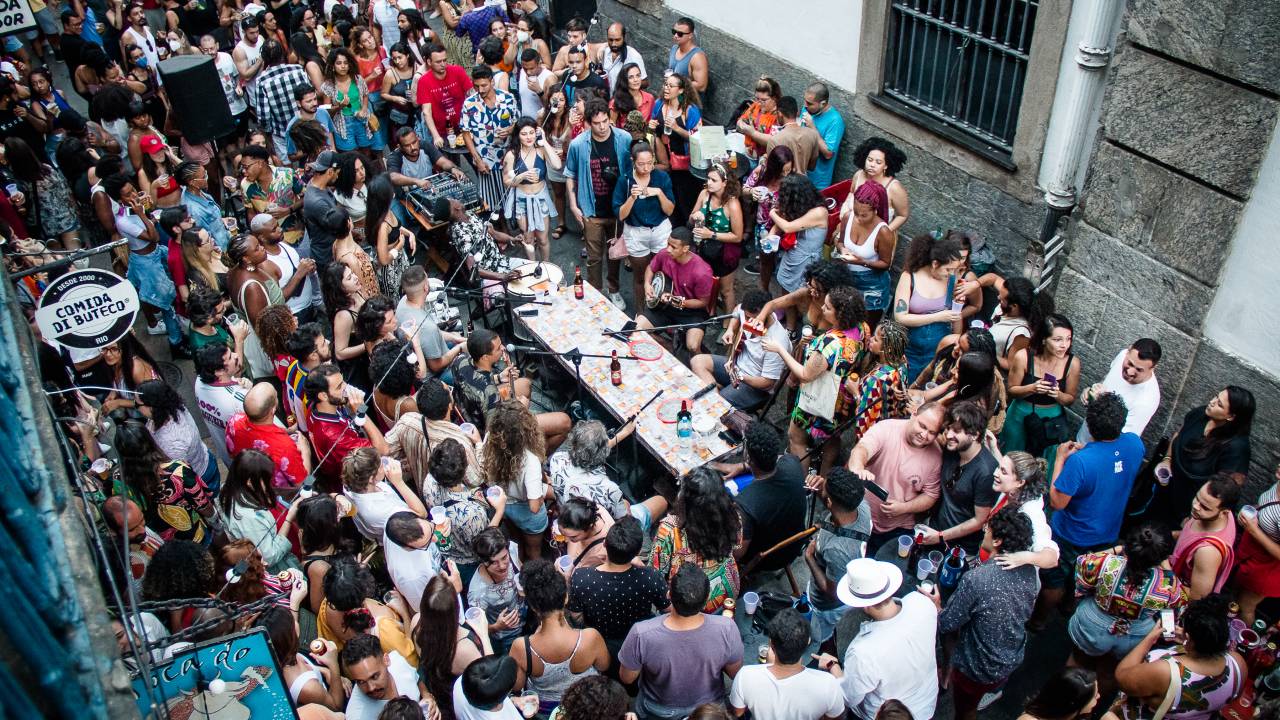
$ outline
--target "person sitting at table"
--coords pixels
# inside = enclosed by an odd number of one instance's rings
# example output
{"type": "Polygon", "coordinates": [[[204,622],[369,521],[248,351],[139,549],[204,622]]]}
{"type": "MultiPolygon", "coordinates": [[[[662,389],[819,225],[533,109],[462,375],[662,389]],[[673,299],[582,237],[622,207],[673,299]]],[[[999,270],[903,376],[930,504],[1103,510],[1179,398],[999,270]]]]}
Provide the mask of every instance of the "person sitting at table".
{"type": "Polygon", "coordinates": [[[780,354],[766,351],[761,343],[766,335],[779,345],[787,355],[791,353],[791,339],[785,327],[773,314],[761,315],[761,310],[771,299],[769,292],[755,289],[748,292],[739,306],[734,308],[729,328],[723,339],[730,342],[730,355],[702,354],[693,357],[690,364],[691,370],[704,382],[714,382],[719,389],[720,395],[733,406],[745,412],[753,412],[765,403],[786,366],[780,354]],[[746,326],[757,321],[763,325],[763,334],[754,334],[759,326],[752,324],[752,331],[742,332],[746,326]]]}
{"type": "Polygon", "coordinates": [[[448,217],[450,221],[449,235],[451,243],[461,255],[464,263],[473,268],[479,276],[488,309],[490,296],[502,294],[504,287],[502,283],[514,280],[520,275],[515,266],[519,261],[505,254],[502,249],[516,242],[516,238],[498,230],[464,207],[459,200],[442,197],[435,200],[431,213],[435,217],[448,217]]]}
{"type": "MultiPolygon", "coordinates": [[[[667,248],[657,253],[645,270],[645,295],[647,307],[635,318],[637,328],[643,330],[670,325],[706,321],[709,317],[709,307],[715,280],[711,267],[693,251],[690,228],[683,226],[672,230],[667,242],[667,248]],[[667,291],[656,295],[653,289],[653,278],[658,274],[665,275],[667,291]]],[[[685,338],[685,347],[692,354],[699,353],[705,330],[700,326],[687,328],[685,338]]]]}
{"type": "MultiPolygon", "coordinates": [[[[532,385],[529,379],[519,377],[519,369],[512,365],[501,337],[488,328],[475,328],[467,339],[467,352],[459,354],[452,365],[459,410],[473,424],[481,428],[485,427],[488,413],[500,402],[514,397],[528,408],[532,392],[532,385]]],[[[547,448],[555,449],[562,443],[572,427],[572,419],[564,412],[535,413],[538,426],[545,438],[547,448]]]]}

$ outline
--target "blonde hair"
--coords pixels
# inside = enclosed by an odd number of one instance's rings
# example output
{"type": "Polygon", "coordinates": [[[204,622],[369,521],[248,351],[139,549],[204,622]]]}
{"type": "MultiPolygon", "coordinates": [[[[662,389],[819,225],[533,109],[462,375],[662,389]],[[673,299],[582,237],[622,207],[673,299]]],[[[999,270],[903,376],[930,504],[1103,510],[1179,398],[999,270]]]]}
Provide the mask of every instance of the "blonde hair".
{"type": "Polygon", "coordinates": [[[359,493],[367,491],[371,486],[381,462],[378,452],[371,447],[362,447],[352,451],[343,459],[340,477],[343,485],[348,490],[359,493]]]}

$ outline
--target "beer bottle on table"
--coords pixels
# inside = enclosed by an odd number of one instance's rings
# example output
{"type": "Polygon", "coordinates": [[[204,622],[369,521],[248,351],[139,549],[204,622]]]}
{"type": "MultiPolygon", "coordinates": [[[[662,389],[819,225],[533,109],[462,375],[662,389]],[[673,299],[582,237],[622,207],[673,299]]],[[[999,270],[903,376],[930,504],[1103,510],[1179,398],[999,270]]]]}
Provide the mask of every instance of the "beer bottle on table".
{"type": "Polygon", "coordinates": [[[923,549],[923,533],[917,533],[914,538],[908,557],[907,564],[907,574],[914,574],[916,570],[921,553],[923,549]]]}
{"type": "Polygon", "coordinates": [[[622,383],[622,379],[621,364],[619,360],[617,350],[613,350],[610,367],[611,383],[615,386],[620,386],[622,383]]]}
{"type": "Polygon", "coordinates": [[[584,298],[584,285],[580,266],[575,266],[574,291],[574,297],[579,300],[584,298]]]}

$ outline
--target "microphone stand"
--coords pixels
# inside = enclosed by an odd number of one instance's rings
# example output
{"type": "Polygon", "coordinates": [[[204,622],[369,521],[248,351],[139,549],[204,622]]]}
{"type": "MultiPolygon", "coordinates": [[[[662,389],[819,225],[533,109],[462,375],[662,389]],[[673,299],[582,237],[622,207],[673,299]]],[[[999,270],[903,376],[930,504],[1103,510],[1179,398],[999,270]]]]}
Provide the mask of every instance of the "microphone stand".
{"type": "Polygon", "coordinates": [[[627,329],[613,330],[602,332],[603,335],[614,335],[618,334],[629,335],[638,332],[648,332],[694,328],[716,323],[734,316],[731,314],[724,314],[697,321],[644,328],[639,327],[627,329]]]}
{"type": "MultiPolygon", "coordinates": [[[[529,355],[561,357],[573,364],[575,375],[575,397],[577,402],[581,403],[583,383],[581,373],[581,363],[584,358],[599,358],[612,360],[613,355],[583,353],[576,349],[565,352],[560,352],[536,350],[524,350],[518,349],[519,352],[529,355]]],[[[618,359],[637,361],[641,359],[630,355],[623,356],[619,354],[618,359]]]]}

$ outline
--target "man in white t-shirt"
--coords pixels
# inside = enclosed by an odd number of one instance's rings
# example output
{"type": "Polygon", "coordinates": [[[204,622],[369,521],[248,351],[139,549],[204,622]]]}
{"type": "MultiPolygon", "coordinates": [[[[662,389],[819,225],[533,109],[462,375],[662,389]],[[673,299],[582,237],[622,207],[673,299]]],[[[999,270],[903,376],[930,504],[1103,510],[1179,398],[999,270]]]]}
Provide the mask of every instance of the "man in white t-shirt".
{"type": "MultiPolygon", "coordinates": [[[[474,660],[455,682],[452,691],[455,717],[459,720],[524,720],[509,694],[515,685],[517,670],[516,662],[508,655],[491,655],[474,660]]],[[[518,698],[519,703],[533,701],[535,713],[537,698],[518,698]]]]}
{"type": "Polygon", "coordinates": [[[741,717],[749,710],[754,720],[837,720],[844,715],[844,700],[839,681],[829,673],[804,667],[805,653],[810,641],[809,625],[795,609],[787,608],[777,614],[768,624],[770,664],[744,666],[734,679],[729,697],[729,704],[736,716],[741,717]]]}
{"type": "Polygon", "coordinates": [[[872,720],[886,700],[896,699],[905,704],[915,718],[928,718],[934,715],[937,699],[936,633],[938,621],[938,608],[930,598],[920,592],[912,592],[900,600],[894,597],[902,581],[902,571],[895,564],[859,557],[848,564],[845,576],[837,587],[837,595],[845,605],[863,609],[867,617],[846,650],[843,667],[831,654],[821,654],[818,659],[819,666],[841,681],[845,702],[857,719],[872,720]]]}
{"type": "Polygon", "coordinates": [[[352,681],[353,687],[346,708],[346,719],[351,720],[376,720],[384,706],[392,699],[403,696],[415,701],[420,700],[417,671],[397,652],[384,653],[379,638],[370,634],[358,634],[345,644],[339,656],[343,675],[352,681]]]}
{"type": "Polygon", "coordinates": [[[226,444],[226,429],[233,416],[244,411],[244,401],[246,393],[253,384],[247,379],[238,377],[242,369],[241,357],[225,344],[215,343],[201,348],[195,353],[194,362],[197,378],[193,389],[203,418],[209,431],[216,456],[225,465],[230,466],[231,461],[226,444]]]}
{"type": "Polygon", "coordinates": [[[214,59],[214,67],[219,77],[221,86],[231,114],[239,126],[247,119],[244,114],[248,107],[247,101],[239,80],[239,72],[235,63],[230,54],[218,50],[218,42],[211,34],[200,37],[199,46],[201,53],[214,59]]]}
{"type": "Polygon", "coordinates": [[[520,108],[521,116],[536,119],[544,104],[543,99],[547,90],[556,82],[557,76],[543,64],[542,57],[535,48],[526,48],[521,54],[519,60],[520,66],[512,80],[512,86],[516,91],[520,108]]]}
{"type": "MultiPolygon", "coordinates": [[[[1160,403],[1161,396],[1158,380],[1155,375],[1155,369],[1162,355],[1162,348],[1155,339],[1141,338],[1115,357],[1103,381],[1088,388],[1082,398],[1086,406],[1094,397],[1107,392],[1115,393],[1122,399],[1128,412],[1123,431],[1141,436],[1160,403]]],[[[1083,444],[1092,440],[1086,424],[1082,424],[1076,440],[1083,444]]]]}
{"type": "Polygon", "coordinates": [[[418,608],[427,584],[440,572],[442,559],[433,537],[436,528],[429,520],[407,511],[393,513],[386,521],[383,544],[386,566],[395,587],[405,599],[410,608],[418,608]]]}
{"type": "Polygon", "coordinates": [[[644,60],[640,52],[626,43],[626,27],[620,22],[614,22],[607,29],[606,45],[601,47],[597,61],[607,74],[610,94],[616,88],[621,70],[625,65],[633,63],[637,65],[642,79],[646,79],[647,75],[644,60]]]}
{"type": "Polygon", "coordinates": [[[418,494],[404,483],[400,462],[388,457],[381,457],[373,447],[366,446],[352,450],[342,461],[341,478],[345,494],[352,502],[356,510],[354,521],[357,528],[365,537],[378,543],[383,543],[385,524],[393,514],[403,511],[411,512],[420,517],[427,517],[427,511],[418,494]]]}
{"type": "MultiPolygon", "coordinates": [[[[785,326],[771,314],[762,318],[758,315],[770,298],[769,292],[757,289],[747,293],[742,302],[733,312],[733,322],[728,336],[732,338],[735,327],[742,328],[749,323],[754,328],[764,325],[764,332],[761,336],[745,330],[737,356],[732,359],[726,355],[704,354],[694,356],[690,363],[691,370],[704,382],[716,384],[720,389],[720,395],[733,406],[745,412],[753,412],[766,402],[786,366],[780,354],[766,350],[762,344],[765,339],[773,340],[785,353],[791,353],[791,341],[785,326]],[[735,374],[740,380],[733,383],[735,374]]],[[[734,346],[729,346],[728,351],[732,352],[734,346]]]]}

